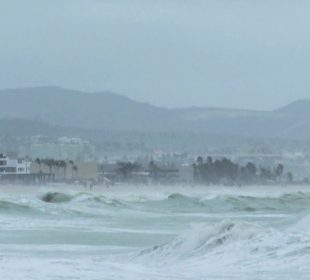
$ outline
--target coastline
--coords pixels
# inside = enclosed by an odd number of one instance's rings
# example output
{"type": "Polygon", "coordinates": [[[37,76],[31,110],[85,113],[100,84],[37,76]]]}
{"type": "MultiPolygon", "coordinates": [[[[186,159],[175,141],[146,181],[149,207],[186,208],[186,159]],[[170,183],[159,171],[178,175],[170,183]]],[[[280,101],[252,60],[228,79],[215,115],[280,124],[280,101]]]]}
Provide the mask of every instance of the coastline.
{"type": "Polygon", "coordinates": [[[96,195],[101,195],[109,197],[121,197],[142,196],[161,199],[172,194],[180,194],[188,196],[212,196],[236,194],[242,196],[248,196],[277,197],[287,193],[310,193],[310,187],[306,185],[268,185],[258,186],[254,185],[248,186],[217,186],[185,185],[138,185],[122,184],[110,186],[98,185],[94,186],[90,191],[90,187],[85,187],[81,185],[67,184],[54,184],[38,185],[0,185],[0,195],[39,195],[49,192],[72,193],[90,193],[96,195]]]}

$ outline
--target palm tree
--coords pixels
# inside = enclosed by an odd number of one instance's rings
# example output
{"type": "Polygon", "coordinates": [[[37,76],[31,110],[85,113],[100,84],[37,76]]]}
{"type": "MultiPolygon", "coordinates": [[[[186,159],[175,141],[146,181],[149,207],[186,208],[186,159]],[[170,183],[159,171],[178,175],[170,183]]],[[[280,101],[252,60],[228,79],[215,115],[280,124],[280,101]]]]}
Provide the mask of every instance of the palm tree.
{"type": "Polygon", "coordinates": [[[64,179],[66,179],[67,175],[67,162],[66,161],[62,161],[62,166],[64,170],[64,179]]]}
{"type": "Polygon", "coordinates": [[[131,176],[133,171],[139,170],[140,166],[138,163],[126,162],[118,162],[117,164],[118,166],[117,171],[121,174],[122,178],[123,179],[127,179],[131,176]]]}
{"type": "Polygon", "coordinates": [[[49,173],[52,174],[52,169],[55,163],[56,162],[52,159],[45,159],[41,161],[49,168],[49,173]]]}
{"type": "Polygon", "coordinates": [[[66,177],[66,172],[67,164],[64,160],[61,160],[57,161],[57,166],[58,168],[62,168],[63,170],[63,176],[64,180],[66,177]]]}
{"type": "Polygon", "coordinates": [[[71,168],[71,179],[73,179],[73,168],[74,164],[73,160],[69,160],[68,162],[71,168]]]}
{"type": "Polygon", "coordinates": [[[39,166],[39,173],[42,173],[41,166],[42,162],[40,158],[36,158],[35,160],[35,164],[36,162],[39,166]]]}
{"type": "Polygon", "coordinates": [[[283,174],[284,168],[282,164],[278,164],[278,166],[276,168],[275,173],[277,181],[280,181],[283,174]]]}
{"type": "Polygon", "coordinates": [[[75,172],[76,178],[77,180],[78,176],[78,167],[75,165],[72,166],[72,171],[75,172]]]}
{"type": "Polygon", "coordinates": [[[157,173],[158,175],[159,168],[155,162],[153,161],[155,160],[151,160],[149,163],[148,167],[150,175],[151,175],[151,177],[155,178],[153,179],[157,178],[157,173]]]}
{"type": "Polygon", "coordinates": [[[56,168],[57,176],[59,174],[59,170],[61,166],[61,161],[59,160],[55,160],[54,163],[56,168]]]}

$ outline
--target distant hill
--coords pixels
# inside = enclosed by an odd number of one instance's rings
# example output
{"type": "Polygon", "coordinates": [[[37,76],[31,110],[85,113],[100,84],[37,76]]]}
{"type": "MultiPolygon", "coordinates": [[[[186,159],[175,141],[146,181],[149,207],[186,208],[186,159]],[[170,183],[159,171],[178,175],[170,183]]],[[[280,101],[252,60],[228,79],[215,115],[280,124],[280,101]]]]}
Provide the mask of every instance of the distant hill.
{"type": "Polygon", "coordinates": [[[146,104],[133,101],[120,95],[109,92],[93,93],[85,93],[78,91],[68,90],[56,87],[43,87],[39,88],[31,88],[8,90],[0,90],[0,98],[6,104],[0,111],[0,118],[10,118],[27,119],[41,121],[56,125],[98,129],[140,129],[151,128],[165,120],[169,119],[167,110],[159,108],[146,104]]]}
{"type": "Polygon", "coordinates": [[[22,137],[35,135],[42,134],[48,135],[51,134],[55,134],[56,130],[57,130],[54,126],[44,123],[38,121],[19,119],[0,119],[0,122],[1,136],[8,135],[11,137],[22,137]]]}
{"type": "Polygon", "coordinates": [[[79,136],[83,137],[97,135],[94,131],[86,129],[73,128],[53,125],[40,121],[31,120],[23,119],[0,119],[0,131],[1,129],[0,138],[5,136],[14,137],[27,137],[37,135],[41,135],[55,137],[59,137],[67,135],[72,136],[79,136]]]}
{"type": "Polygon", "coordinates": [[[276,111],[283,114],[288,114],[297,116],[310,115],[310,99],[305,99],[303,100],[299,100],[291,103],[284,107],[276,111]]]}
{"type": "Polygon", "coordinates": [[[61,133],[67,132],[80,134],[97,133],[96,131],[120,131],[145,133],[150,132],[202,133],[212,135],[232,135],[240,137],[265,138],[275,137],[286,138],[297,138],[310,139],[310,122],[306,116],[310,115],[310,100],[297,101],[275,111],[257,111],[216,108],[201,108],[167,109],[154,106],[144,103],[137,102],[121,95],[109,92],[88,93],[55,87],[40,87],[34,88],[0,90],[0,100],[3,105],[0,111],[0,119],[5,119],[6,123],[0,121],[0,129],[7,125],[9,120],[15,120],[5,128],[24,132],[28,126],[28,132],[61,133]]]}

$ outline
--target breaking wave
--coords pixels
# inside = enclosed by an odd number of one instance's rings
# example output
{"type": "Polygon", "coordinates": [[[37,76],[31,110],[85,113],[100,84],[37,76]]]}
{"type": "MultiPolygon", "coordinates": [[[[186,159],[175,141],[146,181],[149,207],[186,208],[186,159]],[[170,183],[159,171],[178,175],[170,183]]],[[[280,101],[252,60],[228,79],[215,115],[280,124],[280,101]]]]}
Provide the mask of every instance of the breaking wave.
{"type": "Polygon", "coordinates": [[[41,197],[42,201],[50,203],[62,203],[71,201],[73,198],[74,197],[68,194],[56,192],[48,192],[41,197]]]}
{"type": "Polygon", "coordinates": [[[0,202],[0,212],[5,212],[20,213],[18,214],[24,213],[31,212],[34,210],[31,206],[22,204],[21,203],[13,202],[2,200],[0,202]]]}
{"type": "Polygon", "coordinates": [[[300,213],[309,209],[310,201],[310,194],[301,192],[285,194],[278,197],[261,197],[238,195],[219,195],[211,197],[203,196],[189,196],[177,193],[171,194],[161,199],[155,199],[136,196],[134,197],[118,199],[99,194],[83,192],[78,192],[74,193],[50,191],[35,197],[28,197],[26,201],[22,200],[1,199],[0,204],[0,210],[5,211],[19,211],[24,212],[31,211],[35,208],[39,208],[58,207],[63,209],[80,208],[116,210],[129,209],[136,211],[162,213],[226,213],[247,212],[251,213],[256,212],[281,213],[281,212],[300,213]]]}
{"type": "MultiPolygon", "coordinates": [[[[243,263],[254,266],[263,261],[263,263],[276,263],[277,260],[283,263],[283,259],[290,265],[300,265],[310,259],[310,227],[307,223],[307,231],[296,231],[291,228],[280,231],[273,228],[266,228],[256,224],[239,221],[232,221],[228,220],[212,225],[196,225],[190,230],[166,244],[154,246],[150,248],[143,250],[132,258],[134,262],[178,263],[181,261],[198,261],[222,265],[226,264],[243,263]]],[[[309,223],[310,217],[308,214],[307,220],[309,223]]]]}
{"type": "Polygon", "coordinates": [[[161,259],[165,259],[169,258],[174,259],[202,256],[214,249],[218,247],[223,246],[227,243],[241,239],[250,239],[264,230],[261,227],[250,223],[229,221],[224,221],[213,226],[205,225],[200,225],[196,226],[189,231],[175,239],[170,243],[153,247],[142,251],[137,257],[146,256],[150,256],[161,259]]]}
{"type": "MultiPolygon", "coordinates": [[[[42,253],[53,257],[53,263],[59,262],[59,252],[64,258],[63,266],[68,273],[67,279],[79,264],[81,268],[92,258],[95,279],[98,275],[106,275],[106,269],[111,272],[111,279],[122,279],[124,275],[129,279],[308,279],[310,272],[309,264],[310,256],[310,193],[285,189],[275,192],[261,193],[259,189],[246,193],[241,190],[207,191],[190,195],[178,193],[156,192],[143,193],[136,189],[132,193],[104,192],[85,192],[84,190],[52,188],[33,193],[19,194],[3,193],[0,202],[0,212],[3,228],[0,234],[0,244],[5,252],[10,245],[13,252],[19,250],[16,255],[19,261],[25,253],[25,267],[28,267],[27,258],[32,255],[35,260],[48,259],[42,257],[42,253]],[[81,260],[80,264],[73,262],[72,255],[81,260]],[[135,277],[127,277],[132,272],[135,277]]],[[[41,267],[49,267],[49,260],[41,267]]],[[[85,279],[91,279],[84,273],[85,279]]],[[[14,260],[12,267],[17,266],[14,260]]],[[[76,278],[82,277],[79,273],[76,278]]]]}
{"type": "Polygon", "coordinates": [[[169,210],[176,212],[189,212],[204,211],[213,213],[226,212],[237,212],[235,211],[247,212],[268,211],[270,212],[286,210],[290,210],[298,212],[308,208],[310,204],[310,194],[299,192],[296,193],[284,194],[279,197],[261,197],[238,195],[220,195],[213,197],[193,197],[180,194],[177,193],[169,195],[166,199],[162,200],[140,202],[140,205],[144,205],[146,209],[162,211],[169,210]]]}

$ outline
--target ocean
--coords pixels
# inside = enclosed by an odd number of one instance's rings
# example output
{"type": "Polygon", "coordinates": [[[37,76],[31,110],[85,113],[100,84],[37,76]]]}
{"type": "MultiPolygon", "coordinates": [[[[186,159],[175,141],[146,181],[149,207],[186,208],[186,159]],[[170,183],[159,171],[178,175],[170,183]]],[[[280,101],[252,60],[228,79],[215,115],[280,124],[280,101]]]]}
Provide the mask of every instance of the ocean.
{"type": "Polygon", "coordinates": [[[108,188],[95,187],[91,192],[77,186],[19,186],[0,186],[0,279],[32,280],[81,279],[86,280],[113,279],[141,279],[145,280],[170,279],[282,279],[310,279],[310,187],[301,186],[223,187],[158,186],[115,186],[108,188]]]}

